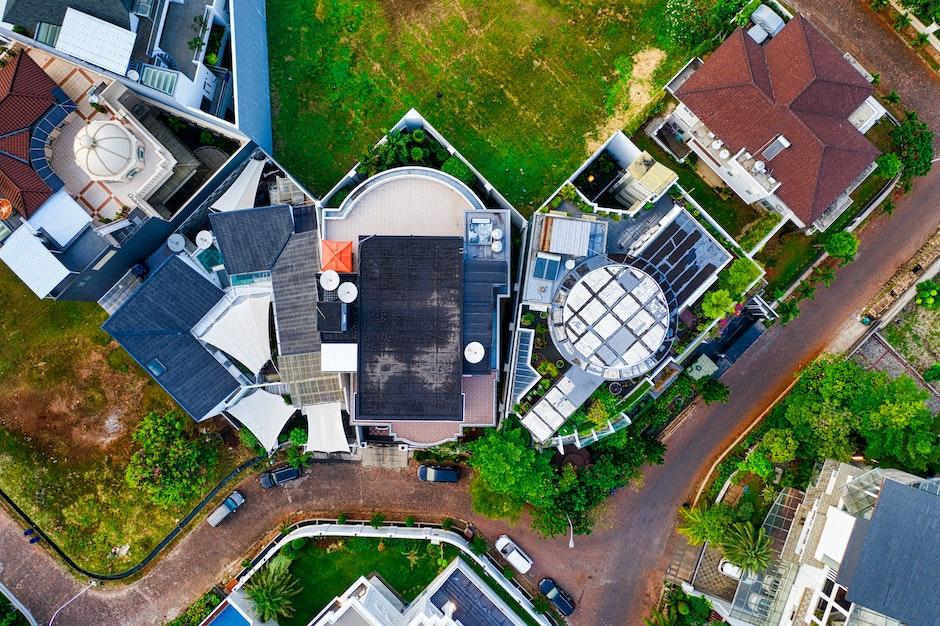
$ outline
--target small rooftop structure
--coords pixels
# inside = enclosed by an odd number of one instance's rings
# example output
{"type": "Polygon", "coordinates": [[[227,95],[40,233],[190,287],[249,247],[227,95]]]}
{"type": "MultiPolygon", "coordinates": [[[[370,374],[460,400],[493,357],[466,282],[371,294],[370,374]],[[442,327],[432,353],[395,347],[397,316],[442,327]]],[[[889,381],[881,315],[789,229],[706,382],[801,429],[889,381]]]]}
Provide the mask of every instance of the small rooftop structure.
{"type": "Polygon", "coordinates": [[[322,271],[332,270],[336,272],[345,273],[349,273],[353,271],[352,253],[352,241],[336,241],[324,239],[321,242],[321,255],[322,271]]]}
{"type": "Polygon", "coordinates": [[[136,39],[136,33],[70,7],[66,11],[59,35],[54,47],[60,52],[90,63],[119,75],[123,76],[127,70],[136,39]]]}
{"type": "Polygon", "coordinates": [[[0,250],[0,257],[10,268],[38,297],[43,298],[51,294],[56,287],[70,275],[68,268],[42,243],[39,233],[28,225],[24,224],[15,230],[4,242],[0,250]]]}
{"type": "Polygon", "coordinates": [[[138,140],[117,122],[95,120],[86,125],[74,138],[74,150],[76,161],[91,180],[116,181],[123,179],[138,162],[138,140]]]}
{"type": "Polygon", "coordinates": [[[293,214],[290,206],[277,206],[236,210],[210,214],[209,218],[213,233],[221,251],[225,268],[229,275],[251,274],[271,271],[285,246],[294,232],[293,214]]]}
{"type": "Polygon", "coordinates": [[[461,249],[464,240],[459,237],[408,237],[374,236],[361,239],[359,252],[361,296],[359,300],[359,362],[357,404],[357,420],[460,420],[462,416],[460,379],[463,371],[461,336],[462,264],[461,249]]]}

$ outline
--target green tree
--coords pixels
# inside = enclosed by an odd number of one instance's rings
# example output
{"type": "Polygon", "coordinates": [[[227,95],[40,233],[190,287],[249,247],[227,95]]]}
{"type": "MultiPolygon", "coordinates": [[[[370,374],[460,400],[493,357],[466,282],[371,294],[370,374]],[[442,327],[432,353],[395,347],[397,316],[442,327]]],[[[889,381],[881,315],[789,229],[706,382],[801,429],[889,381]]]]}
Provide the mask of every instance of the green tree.
{"type": "Polygon", "coordinates": [[[841,264],[846,264],[854,258],[858,251],[859,243],[858,239],[853,233],[846,231],[838,231],[828,236],[825,242],[824,247],[825,251],[832,257],[840,260],[841,264]]]}
{"type": "Polygon", "coordinates": [[[919,32],[912,38],[911,45],[915,48],[921,48],[926,45],[929,41],[929,35],[923,32],[919,32]]]}
{"type": "Polygon", "coordinates": [[[213,468],[217,460],[217,451],[206,439],[187,432],[188,419],[178,412],[172,411],[161,415],[154,412],[148,413],[133,432],[132,439],[139,448],[133,453],[125,472],[125,478],[130,486],[143,489],[154,502],[161,505],[177,507],[186,505],[198,494],[205,484],[208,472],[213,468]]]}
{"type": "Polygon", "coordinates": [[[896,105],[901,102],[901,97],[897,91],[892,89],[888,94],[886,94],[885,98],[888,102],[896,105]]]}
{"type": "Polygon", "coordinates": [[[766,570],[770,563],[772,555],[770,539],[762,527],[756,528],[751,522],[737,522],[730,528],[722,548],[727,559],[747,572],[756,573],[766,570]]]}
{"type": "Polygon", "coordinates": [[[877,168],[876,173],[881,176],[887,178],[893,178],[901,171],[902,167],[901,159],[895,153],[884,153],[876,159],[877,168]]]}
{"type": "Polygon", "coordinates": [[[765,481],[769,480],[774,473],[774,466],[763,447],[758,446],[749,452],[745,459],[739,462],[737,468],[741,472],[755,474],[765,481]]]}
{"type": "Polygon", "coordinates": [[[733,512],[729,506],[720,502],[710,506],[703,504],[693,508],[684,507],[680,509],[680,522],[677,529],[679,533],[685,536],[691,545],[700,545],[707,542],[715,546],[722,546],[733,521],[733,512]]]}
{"type": "Polygon", "coordinates": [[[930,467],[935,466],[940,459],[940,447],[936,446],[938,421],[931,413],[924,402],[930,395],[917,385],[915,381],[906,375],[892,380],[882,376],[872,376],[866,396],[856,405],[860,418],[858,430],[865,441],[865,454],[867,458],[881,461],[888,459],[901,466],[919,472],[924,472],[930,467]]]}
{"type": "Polygon", "coordinates": [[[747,258],[738,258],[720,273],[718,283],[721,288],[725,289],[736,299],[740,299],[746,289],[760,274],[760,268],[751,260],[747,258]]]}
{"type": "Polygon", "coordinates": [[[800,310],[797,302],[790,300],[786,300],[780,303],[776,311],[780,319],[782,325],[785,326],[791,322],[799,316],[800,310]]]}
{"type": "Polygon", "coordinates": [[[714,378],[707,378],[701,385],[701,397],[706,404],[719,403],[727,403],[730,395],[730,390],[726,385],[719,380],[714,378]]]}
{"type": "Polygon", "coordinates": [[[872,10],[876,12],[881,10],[888,6],[889,0],[869,0],[869,5],[872,10]]]}
{"type": "Polygon", "coordinates": [[[719,319],[723,318],[735,309],[736,303],[729,293],[726,289],[719,289],[707,292],[702,301],[702,311],[705,316],[710,319],[719,319]]]}
{"type": "Polygon", "coordinates": [[[830,287],[836,276],[834,268],[828,265],[819,265],[814,270],[812,275],[814,280],[821,282],[826,288],[830,287]]]}
{"type": "Polygon", "coordinates": [[[910,27],[911,25],[911,19],[909,13],[905,12],[897,14],[893,23],[893,27],[898,33],[910,27]]]}
{"type": "Polygon", "coordinates": [[[924,379],[929,382],[935,382],[940,380],[940,363],[935,363],[923,373],[924,379]]]}
{"type": "Polygon", "coordinates": [[[292,600],[300,591],[298,583],[292,579],[289,570],[281,567],[273,567],[270,563],[253,575],[245,586],[245,593],[250,600],[259,618],[263,621],[273,621],[279,618],[288,618],[294,615],[292,600]]]}
{"type": "Polygon", "coordinates": [[[930,171],[934,154],[933,143],[934,135],[927,124],[921,121],[915,112],[911,111],[907,113],[901,124],[892,130],[892,138],[896,146],[898,155],[902,163],[902,178],[908,180],[914,177],[926,175],[930,171]]]}
{"type": "Polygon", "coordinates": [[[888,215],[892,215],[896,207],[896,203],[893,199],[889,197],[884,200],[881,207],[883,213],[888,215]]]}
{"type": "Polygon", "coordinates": [[[802,280],[795,291],[796,295],[799,300],[805,300],[803,299],[813,300],[815,297],[816,287],[807,280],[802,280]]]}
{"type": "MultiPolygon", "coordinates": [[[[551,498],[554,486],[553,472],[549,462],[549,456],[535,450],[530,444],[528,438],[516,424],[507,424],[499,429],[491,429],[481,438],[468,445],[470,455],[469,464],[477,473],[478,479],[486,484],[486,493],[504,496],[503,508],[519,511],[526,502],[536,505],[551,498]]],[[[475,510],[478,503],[474,502],[475,510]]]]}
{"type": "Polygon", "coordinates": [[[761,445],[766,451],[770,459],[773,463],[784,464],[792,461],[796,458],[796,454],[799,444],[790,429],[784,428],[770,428],[763,436],[761,440],[761,445]]]}

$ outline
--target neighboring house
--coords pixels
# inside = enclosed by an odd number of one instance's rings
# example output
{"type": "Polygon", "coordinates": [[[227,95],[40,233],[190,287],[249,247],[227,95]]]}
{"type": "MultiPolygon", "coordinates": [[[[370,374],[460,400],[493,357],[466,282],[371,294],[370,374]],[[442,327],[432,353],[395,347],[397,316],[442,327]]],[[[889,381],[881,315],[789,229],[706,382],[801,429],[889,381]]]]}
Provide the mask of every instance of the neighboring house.
{"type": "Polygon", "coordinates": [[[803,229],[825,230],[851,202],[848,196],[873,170],[878,151],[864,135],[887,111],[875,100],[868,78],[804,17],[797,15],[762,46],[742,29],[738,29],[703,62],[693,59],[666,87],[680,102],[656,135],[681,160],[693,153],[747,204],[755,204],[783,215],[803,229]]]}
{"type": "Polygon", "coordinates": [[[137,95],[122,84],[39,49],[14,44],[0,75],[0,199],[5,201],[0,214],[0,257],[40,297],[94,301],[102,298],[129,269],[143,262],[199,205],[208,191],[241,166],[255,148],[244,137],[219,126],[202,124],[137,95]],[[217,141],[213,147],[194,145],[191,137],[207,130],[217,141]]]}
{"type": "MultiPolygon", "coordinates": [[[[343,183],[352,190],[337,207],[320,209],[321,239],[317,329],[320,333],[322,370],[341,374],[350,403],[351,422],[364,446],[397,442],[422,448],[458,438],[466,427],[496,425],[501,342],[501,310],[509,294],[512,227],[517,214],[481,176],[472,187],[439,170],[414,166],[388,170],[371,177],[354,175],[343,183]]],[[[395,128],[422,129],[455,156],[455,150],[414,111],[395,128]]]]}
{"type": "Polygon", "coordinates": [[[806,623],[821,626],[840,624],[891,626],[936,626],[939,622],[937,609],[940,593],[936,585],[936,574],[940,569],[940,550],[935,539],[940,529],[940,482],[889,469],[867,470],[828,460],[806,494],[786,489],[771,510],[764,524],[774,543],[774,561],[766,572],[745,575],[739,580],[730,579],[717,569],[718,556],[706,545],[690,582],[696,591],[709,597],[718,611],[732,624],[788,626],[806,623]]]}
{"type": "MultiPolygon", "coordinates": [[[[334,599],[309,622],[309,626],[523,626],[526,622],[511,609],[506,603],[463,559],[458,557],[451,562],[434,580],[411,601],[407,603],[376,574],[363,575],[342,594],[334,599]]],[[[259,620],[250,601],[240,588],[223,601],[199,626],[220,626],[234,624],[249,626],[268,624],[259,620]]]]}
{"type": "Polygon", "coordinates": [[[731,260],[732,256],[689,212],[665,193],[676,181],[675,174],[650,158],[618,131],[562,186],[574,185],[582,207],[558,194],[531,218],[521,294],[521,310],[534,321],[517,331],[510,380],[510,402],[517,405],[541,379],[532,362],[536,338],[535,314],[546,315],[547,337],[563,361],[563,375],[530,407],[518,406],[523,424],[538,442],[546,442],[601,384],[621,380],[627,388],[655,375],[668,363],[679,314],[713,285],[719,271],[731,260]],[[655,182],[640,193],[622,194],[644,178],[639,172],[653,173],[655,182]],[[584,214],[584,199],[593,212],[584,214]]]}
{"type": "Polygon", "coordinates": [[[204,113],[231,123],[269,152],[272,148],[264,6],[263,0],[216,0],[208,2],[161,0],[8,0],[1,21],[18,27],[39,44],[62,55],[88,63],[151,98],[183,109],[195,114],[204,113]],[[237,29],[239,48],[234,44],[237,29]],[[234,73],[237,66],[242,80],[234,73]]]}

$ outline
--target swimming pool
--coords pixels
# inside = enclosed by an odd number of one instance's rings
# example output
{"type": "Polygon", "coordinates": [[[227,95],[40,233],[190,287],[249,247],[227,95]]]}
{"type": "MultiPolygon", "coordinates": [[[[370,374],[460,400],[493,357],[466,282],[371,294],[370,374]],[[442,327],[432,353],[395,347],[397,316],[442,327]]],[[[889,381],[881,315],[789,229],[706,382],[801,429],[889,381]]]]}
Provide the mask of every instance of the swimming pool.
{"type": "Polygon", "coordinates": [[[212,617],[209,621],[205,622],[205,626],[250,626],[251,622],[240,613],[236,607],[226,602],[223,608],[212,617]]]}

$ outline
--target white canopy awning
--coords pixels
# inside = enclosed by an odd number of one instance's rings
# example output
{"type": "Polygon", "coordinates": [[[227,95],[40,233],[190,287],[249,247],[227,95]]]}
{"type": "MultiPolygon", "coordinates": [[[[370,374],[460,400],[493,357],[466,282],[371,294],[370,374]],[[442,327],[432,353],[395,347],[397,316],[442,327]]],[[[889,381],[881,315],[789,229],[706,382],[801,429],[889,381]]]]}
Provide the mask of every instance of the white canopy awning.
{"type": "Polygon", "coordinates": [[[18,228],[4,241],[0,251],[0,257],[21,280],[41,299],[47,296],[71,273],[50,250],[45,247],[32,227],[27,222],[18,228]]]}
{"type": "Polygon", "coordinates": [[[259,389],[241,400],[226,411],[251,431],[266,450],[271,451],[277,446],[279,434],[296,409],[291,405],[286,404],[281,396],[259,389]]]}
{"type": "Polygon", "coordinates": [[[306,451],[328,453],[349,451],[349,447],[344,430],[341,411],[342,405],[338,402],[303,407],[303,413],[307,416],[308,428],[308,436],[306,446],[306,451]]]}
{"type": "Polygon", "coordinates": [[[229,355],[256,374],[272,357],[269,330],[269,323],[271,294],[270,292],[251,296],[244,295],[237,297],[224,313],[199,337],[201,339],[229,355]]]}
{"type": "Polygon", "coordinates": [[[122,76],[127,72],[136,38],[136,33],[68,6],[63,20],[60,32],[55,44],[57,50],[122,76]]]}
{"type": "Polygon", "coordinates": [[[251,159],[243,170],[232,184],[210,207],[218,211],[228,211],[240,209],[254,208],[255,198],[265,162],[261,160],[251,159]]]}
{"type": "Polygon", "coordinates": [[[92,218],[72,197],[64,188],[54,194],[28,219],[29,224],[37,230],[42,230],[58,244],[60,248],[65,248],[92,222],[92,218]]]}

